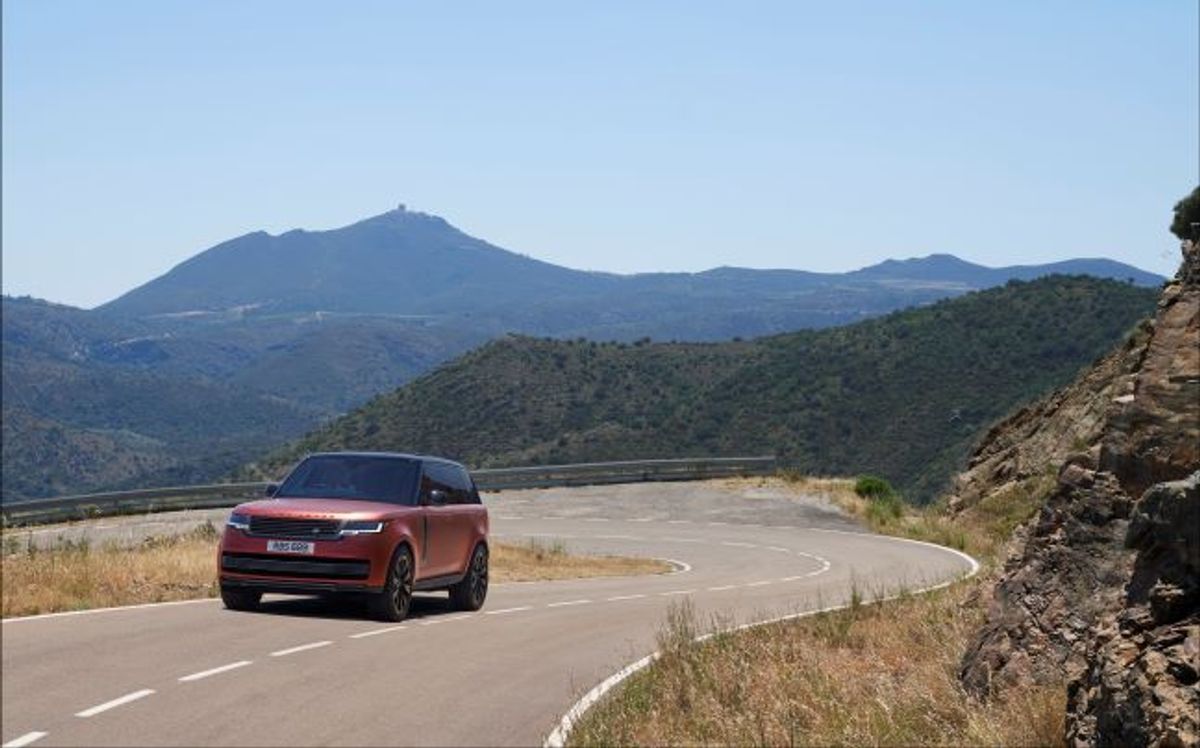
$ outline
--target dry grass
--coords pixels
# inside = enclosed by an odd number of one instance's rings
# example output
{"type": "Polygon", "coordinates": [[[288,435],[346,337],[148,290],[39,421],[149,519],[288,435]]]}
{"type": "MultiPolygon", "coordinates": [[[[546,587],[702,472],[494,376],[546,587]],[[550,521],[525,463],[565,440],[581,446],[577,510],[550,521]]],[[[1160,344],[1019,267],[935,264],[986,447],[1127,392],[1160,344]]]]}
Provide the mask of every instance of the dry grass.
{"type": "MultiPolygon", "coordinates": [[[[1025,690],[983,703],[967,695],[957,679],[957,668],[970,639],[984,619],[985,576],[940,591],[872,605],[861,605],[861,594],[853,593],[851,609],[717,636],[697,645],[694,640],[703,631],[687,606],[671,610],[658,639],[662,659],[632,678],[585,716],[570,737],[573,745],[684,745],[703,744],[786,745],[1057,745],[1063,742],[1066,690],[1060,685],[1025,690]]],[[[820,495],[876,532],[937,543],[969,552],[990,569],[1001,556],[1014,528],[1037,512],[1054,484],[1053,476],[1032,478],[995,494],[953,518],[937,507],[922,509],[905,507],[898,516],[873,510],[871,502],[855,494],[852,480],[787,475],[742,481],[756,486],[784,487],[804,495],[820,495]]]]}
{"type": "Polygon", "coordinates": [[[659,636],[660,661],[638,674],[584,717],[571,735],[572,745],[1049,745],[1062,743],[1065,692],[1060,687],[1016,692],[1007,700],[983,704],[968,698],[955,677],[959,656],[982,616],[973,585],[962,585],[940,592],[721,635],[698,645],[693,640],[701,629],[687,605],[673,609],[659,636]]]}
{"type": "Polygon", "coordinates": [[[63,542],[51,550],[42,550],[33,545],[18,546],[17,535],[6,535],[2,573],[2,616],[7,617],[120,605],[211,597],[217,594],[215,567],[217,532],[211,524],[205,524],[188,534],[150,538],[133,547],[110,545],[94,548],[86,542],[63,542]]]}
{"type": "Polygon", "coordinates": [[[531,541],[524,545],[493,544],[490,570],[491,580],[495,582],[540,581],[609,576],[624,576],[665,573],[671,571],[671,565],[662,560],[634,557],[579,555],[569,554],[562,542],[547,544],[531,541]]]}
{"type": "MultiPolygon", "coordinates": [[[[215,567],[217,531],[208,523],[187,534],[152,538],[132,547],[109,544],[95,548],[86,543],[63,542],[51,550],[40,550],[20,542],[19,534],[6,535],[2,569],[2,617],[9,617],[61,611],[217,596],[218,591],[215,567]]],[[[670,570],[669,564],[651,559],[570,555],[561,544],[547,546],[533,543],[522,546],[492,544],[491,574],[494,582],[523,581],[660,573],[670,570]]]]}

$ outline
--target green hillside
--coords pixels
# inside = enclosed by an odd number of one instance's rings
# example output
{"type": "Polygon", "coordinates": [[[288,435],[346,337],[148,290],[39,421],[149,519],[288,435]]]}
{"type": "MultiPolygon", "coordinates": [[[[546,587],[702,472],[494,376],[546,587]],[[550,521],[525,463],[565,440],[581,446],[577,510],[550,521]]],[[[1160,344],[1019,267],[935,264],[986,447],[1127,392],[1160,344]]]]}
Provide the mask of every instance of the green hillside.
{"type": "Polygon", "coordinates": [[[982,428],[1021,403],[1067,382],[1079,369],[1116,345],[1130,328],[1153,309],[1156,291],[1094,278],[1057,276],[1031,282],[1019,282],[845,327],[724,343],[622,343],[570,342],[511,336],[480,348],[334,422],[243,472],[274,475],[305,452],[324,449],[381,449],[445,454],[479,467],[645,457],[775,454],[808,472],[846,474],[870,472],[886,476],[917,501],[928,500],[942,487],[982,428]]]}

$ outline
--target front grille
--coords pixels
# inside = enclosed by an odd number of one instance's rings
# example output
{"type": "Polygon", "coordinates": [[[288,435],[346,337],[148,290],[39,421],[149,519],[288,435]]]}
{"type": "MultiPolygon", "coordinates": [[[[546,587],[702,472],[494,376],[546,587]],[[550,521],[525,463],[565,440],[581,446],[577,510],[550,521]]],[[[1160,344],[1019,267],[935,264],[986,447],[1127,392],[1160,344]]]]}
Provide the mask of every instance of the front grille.
{"type": "Polygon", "coordinates": [[[341,523],[337,520],[270,517],[250,516],[250,533],[257,536],[278,538],[301,539],[330,539],[339,537],[341,523]]]}
{"type": "Polygon", "coordinates": [[[310,558],[290,558],[253,554],[241,554],[223,553],[221,562],[222,570],[245,574],[256,574],[289,577],[352,579],[366,579],[369,575],[369,561],[310,558]]]}

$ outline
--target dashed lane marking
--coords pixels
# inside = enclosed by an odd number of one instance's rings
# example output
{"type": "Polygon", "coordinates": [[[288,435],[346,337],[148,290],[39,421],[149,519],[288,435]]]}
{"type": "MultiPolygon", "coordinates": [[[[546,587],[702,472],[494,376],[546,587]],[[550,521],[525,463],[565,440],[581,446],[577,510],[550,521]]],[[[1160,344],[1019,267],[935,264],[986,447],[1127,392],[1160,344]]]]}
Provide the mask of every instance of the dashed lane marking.
{"type": "Polygon", "coordinates": [[[593,601],[587,599],[575,600],[551,603],[546,605],[547,608],[553,608],[573,606],[589,604],[593,601]]]}
{"type": "Polygon", "coordinates": [[[395,626],[374,629],[349,635],[348,638],[355,639],[359,639],[392,632],[406,629],[405,625],[399,625],[395,626]]]}
{"type": "Polygon", "coordinates": [[[724,591],[734,589],[739,585],[732,584],[728,585],[716,586],[707,588],[707,590],[715,592],[724,591]]]}
{"type": "Polygon", "coordinates": [[[85,718],[89,718],[104,712],[115,708],[141,699],[155,693],[154,689],[143,689],[120,697],[112,700],[76,713],[75,717],[85,718]]]}
{"type": "Polygon", "coordinates": [[[631,594],[629,595],[622,595],[610,597],[605,600],[608,602],[622,601],[646,598],[647,594],[631,594]]]}
{"type": "Polygon", "coordinates": [[[250,665],[253,661],[247,660],[239,661],[177,678],[181,682],[193,682],[215,675],[250,665]]]}
{"type": "Polygon", "coordinates": [[[521,606],[517,607],[489,611],[485,611],[485,615],[498,615],[526,611],[531,609],[531,606],[521,606]]]}
{"type": "Polygon", "coordinates": [[[314,642],[276,651],[269,653],[273,657],[280,657],[327,646],[332,644],[333,642],[329,640],[314,642]]]}
{"type": "Polygon", "coordinates": [[[693,594],[696,591],[693,589],[689,589],[687,590],[677,590],[669,591],[658,593],[659,596],[673,596],[693,594]]]}
{"type": "Polygon", "coordinates": [[[23,748],[46,736],[48,733],[40,731],[33,731],[2,744],[2,748],[23,748]]]}
{"type": "Polygon", "coordinates": [[[772,584],[772,580],[761,580],[745,584],[746,587],[759,587],[768,585],[772,584]]]}

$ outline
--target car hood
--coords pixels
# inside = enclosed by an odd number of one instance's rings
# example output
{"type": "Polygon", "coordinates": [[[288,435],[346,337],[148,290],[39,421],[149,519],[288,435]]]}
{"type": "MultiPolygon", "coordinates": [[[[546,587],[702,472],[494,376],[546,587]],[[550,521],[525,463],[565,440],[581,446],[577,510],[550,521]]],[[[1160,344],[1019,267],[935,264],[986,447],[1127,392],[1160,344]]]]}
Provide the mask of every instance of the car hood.
{"type": "Polygon", "coordinates": [[[296,499],[283,498],[279,499],[265,499],[242,504],[236,507],[233,511],[254,516],[266,516],[311,519],[335,519],[362,520],[381,519],[411,510],[414,508],[390,503],[347,499],[323,498],[312,498],[296,499]]]}

